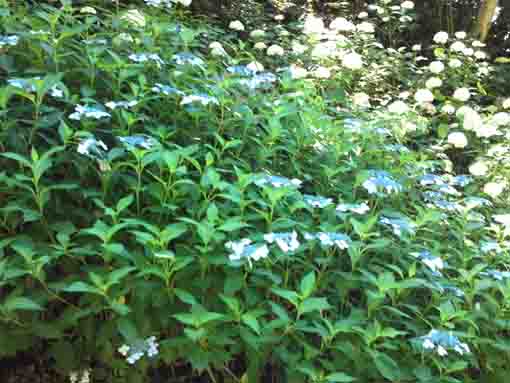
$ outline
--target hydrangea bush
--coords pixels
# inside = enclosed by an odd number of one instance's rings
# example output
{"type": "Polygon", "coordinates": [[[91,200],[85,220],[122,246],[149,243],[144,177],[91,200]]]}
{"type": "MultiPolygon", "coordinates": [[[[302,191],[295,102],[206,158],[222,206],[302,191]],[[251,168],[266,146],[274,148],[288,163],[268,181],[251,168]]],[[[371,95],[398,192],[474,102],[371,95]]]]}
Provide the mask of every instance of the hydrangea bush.
{"type": "Polygon", "coordinates": [[[187,382],[198,375],[211,382],[453,382],[503,382],[510,358],[508,336],[510,285],[510,213],[509,209],[510,98],[492,83],[491,72],[509,70],[503,59],[494,64],[479,42],[462,33],[437,32],[428,50],[418,46],[392,46],[413,21],[413,1],[378,0],[354,19],[339,17],[327,23],[312,14],[297,23],[283,24],[281,14],[256,27],[239,20],[228,21],[224,29],[187,16],[190,1],[148,1],[136,8],[62,5],[29,7],[0,1],[0,65],[7,78],[0,81],[0,232],[0,356],[35,355],[71,382],[147,382],[153,376],[187,382]]]}

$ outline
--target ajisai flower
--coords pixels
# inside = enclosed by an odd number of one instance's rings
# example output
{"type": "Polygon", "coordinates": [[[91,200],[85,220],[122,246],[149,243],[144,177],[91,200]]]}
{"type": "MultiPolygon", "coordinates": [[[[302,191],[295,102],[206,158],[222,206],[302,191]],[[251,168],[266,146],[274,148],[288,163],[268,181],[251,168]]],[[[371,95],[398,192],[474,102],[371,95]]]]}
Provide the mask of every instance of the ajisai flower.
{"type": "Polygon", "coordinates": [[[471,94],[468,88],[463,88],[465,87],[456,89],[453,95],[453,98],[459,101],[463,102],[468,101],[471,96],[471,94]]]}
{"type": "Polygon", "coordinates": [[[433,40],[436,43],[441,44],[445,44],[448,40],[449,36],[447,32],[441,31],[439,32],[438,32],[434,35],[433,40]]]}
{"type": "Polygon", "coordinates": [[[233,30],[240,31],[244,31],[245,29],[245,28],[242,22],[238,20],[234,20],[236,21],[231,21],[229,25],[229,28],[233,30]]]}
{"type": "Polygon", "coordinates": [[[457,148],[463,148],[467,146],[468,142],[467,138],[464,133],[460,132],[453,132],[449,134],[447,138],[447,142],[457,148]]]}

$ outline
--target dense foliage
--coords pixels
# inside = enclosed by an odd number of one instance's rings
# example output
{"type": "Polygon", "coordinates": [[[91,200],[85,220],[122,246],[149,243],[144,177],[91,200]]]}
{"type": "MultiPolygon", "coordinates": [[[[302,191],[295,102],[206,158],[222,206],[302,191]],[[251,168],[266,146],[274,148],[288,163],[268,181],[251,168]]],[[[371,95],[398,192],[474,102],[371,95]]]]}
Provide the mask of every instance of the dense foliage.
{"type": "Polygon", "coordinates": [[[0,0],[0,101],[0,356],[6,360],[33,355],[70,382],[149,382],[153,378],[190,382],[195,376],[213,382],[505,382],[510,355],[510,262],[510,214],[508,207],[510,172],[510,91],[496,76],[509,70],[508,58],[489,58],[482,44],[460,31],[454,35],[438,30],[426,51],[419,46],[385,47],[375,38],[380,35],[391,45],[411,29],[416,15],[412,1],[386,0],[371,5],[353,20],[339,17],[327,24],[313,16],[283,24],[284,15],[271,15],[254,25],[231,19],[227,30],[189,16],[189,1],[148,0],[140,5],[73,6],[70,2],[29,7],[0,0]]]}

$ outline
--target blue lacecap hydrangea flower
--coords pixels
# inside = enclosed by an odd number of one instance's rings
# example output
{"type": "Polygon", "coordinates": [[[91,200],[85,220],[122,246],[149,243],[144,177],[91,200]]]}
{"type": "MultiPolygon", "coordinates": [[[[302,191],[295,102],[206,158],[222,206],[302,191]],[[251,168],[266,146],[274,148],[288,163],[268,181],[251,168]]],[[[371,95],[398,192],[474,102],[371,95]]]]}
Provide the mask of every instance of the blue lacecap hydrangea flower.
{"type": "Polygon", "coordinates": [[[141,134],[139,135],[135,135],[123,137],[118,137],[119,140],[127,149],[132,150],[137,148],[144,149],[148,150],[160,145],[158,141],[154,138],[147,135],[141,134]]]}
{"type": "Polygon", "coordinates": [[[270,87],[273,83],[277,81],[277,77],[273,73],[267,72],[256,74],[250,78],[243,79],[239,80],[239,84],[251,90],[255,90],[261,88],[266,88],[270,87]]]}
{"type": "Polygon", "coordinates": [[[401,237],[404,235],[415,235],[416,225],[409,218],[403,217],[396,218],[392,217],[381,216],[380,223],[390,228],[393,232],[393,233],[399,237],[401,237]]]}
{"type": "Polygon", "coordinates": [[[371,170],[367,179],[363,182],[362,186],[366,189],[369,194],[373,194],[382,195],[386,194],[399,193],[403,191],[403,186],[392,177],[388,172],[380,170],[371,170]]]}
{"type": "Polygon", "coordinates": [[[196,66],[203,67],[205,63],[202,59],[191,53],[187,52],[182,52],[184,53],[178,53],[173,55],[172,58],[173,62],[177,65],[183,66],[186,65],[196,66]]]}

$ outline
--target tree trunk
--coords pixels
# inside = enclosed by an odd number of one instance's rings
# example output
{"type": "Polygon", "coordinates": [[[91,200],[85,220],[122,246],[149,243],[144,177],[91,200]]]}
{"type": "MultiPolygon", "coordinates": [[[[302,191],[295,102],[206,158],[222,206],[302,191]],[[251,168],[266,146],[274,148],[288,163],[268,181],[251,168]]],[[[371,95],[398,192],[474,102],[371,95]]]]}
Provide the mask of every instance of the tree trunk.
{"type": "Polygon", "coordinates": [[[478,37],[480,41],[484,41],[487,39],[488,35],[497,6],[498,0],[484,0],[480,7],[477,24],[475,24],[473,34],[478,37]]]}

